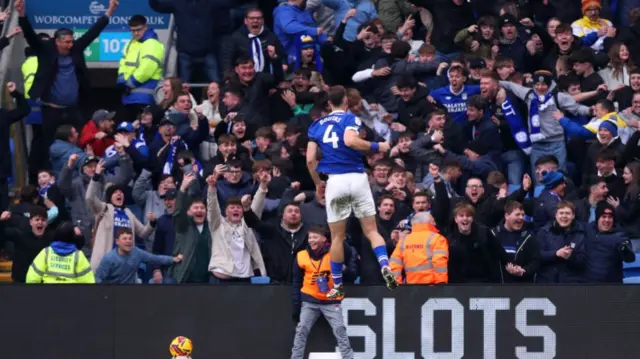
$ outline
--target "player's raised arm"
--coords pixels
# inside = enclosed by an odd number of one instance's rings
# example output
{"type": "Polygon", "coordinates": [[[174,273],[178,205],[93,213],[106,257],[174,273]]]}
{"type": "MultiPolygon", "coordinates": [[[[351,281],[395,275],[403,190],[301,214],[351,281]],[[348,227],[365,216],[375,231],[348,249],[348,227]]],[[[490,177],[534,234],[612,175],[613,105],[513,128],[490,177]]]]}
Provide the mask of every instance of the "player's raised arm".
{"type": "Polygon", "coordinates": [[[306,158],[307,167],[312,179],[317,187],[321,182],[322,182],[316,170],[318,163],[317,155],[318,153],[318,145],[314,142],[310,140],[307,145],[306,158]]]}
{"type": "MultiPolygon", "coordinates": [[[[360,151],[369,151],[385,153],[390,150],[390,146],[388,142],[371,142],[360,138],[359,133],[355,129],[351,128],[347,128],[344,133],[344,143],[350,148],[360,151]]],[[[308,157],[308,153],[307,151],[307,159],[308,157]]]]}

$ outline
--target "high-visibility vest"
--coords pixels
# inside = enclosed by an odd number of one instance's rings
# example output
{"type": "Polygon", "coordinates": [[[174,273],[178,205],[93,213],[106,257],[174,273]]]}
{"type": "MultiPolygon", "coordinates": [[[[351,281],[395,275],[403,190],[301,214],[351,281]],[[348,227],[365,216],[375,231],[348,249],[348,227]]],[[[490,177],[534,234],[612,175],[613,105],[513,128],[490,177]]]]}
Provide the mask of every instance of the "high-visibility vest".
{"type": "Polygon", "coordinates": [[[95,283],[95,278],[89,262],[81,251],[77,250],[70,254],[65,256],[58,255],[51,247],[47,247],[40,252],[31,265],[27,274],[26,283],[62,284],[87,283],[95,283]]]}
{"type": "Polygon", "coordinates": [[[24,87],[24,93],[26,99],[30,98],[29,93],[33,83],[38,67],[38,61],[37,56],[31,56],[26,59],[22,65],[21,70],[23,75],[24,87]]]}
{"type": "MultiPolygon", "coordinates": [[[[333,288],[333,280],[331,276],[330,259],[330,253],[325,253],[319,261],[312,258],[307,250],[304,250],[297,253],[297,259],[299,267],[304,271],[303,284],[300,292],[319,300],[327,300],[326,293],[321,293],[316,281],[318,277],[325,277],[328,283],[328,288],[333,288]]],[[[334,300],[340,300],[344,298],[340,297],[334,300]]]]}
{"type": "Polygon", "coordinates": [[[402,282],[403,272],[407,284],[425,284],[448,283],[448,259],[449,255],[447,238],[439,234],[437,229],[433,225],[427,224],[417,224],[412,226],[413,232],[400,241],[394,251],[390,260],[390,267],[399,282],[402,282]]]}
{"type": "Polygon", "coordinates": [[[164,50],[164,45],[159,41],[152,30],[148,30],[142,41],[132,40],[127,44],[123,56],[120,61],[118,73],[118,82],[124,83],[131,91],[122,98],[123,104],[154,104],[154,99],[155,89],[162,77],[163,72],[164,50]]]}

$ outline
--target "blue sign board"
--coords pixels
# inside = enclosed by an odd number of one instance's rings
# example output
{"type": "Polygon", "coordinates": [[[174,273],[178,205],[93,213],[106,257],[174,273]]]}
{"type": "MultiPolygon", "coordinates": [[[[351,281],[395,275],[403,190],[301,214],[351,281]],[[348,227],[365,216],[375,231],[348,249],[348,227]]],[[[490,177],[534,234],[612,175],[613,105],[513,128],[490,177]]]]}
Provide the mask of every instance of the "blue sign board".
{"type": "MultiPolygon", "coordinates": [[[[90,28],[98,19],[106,13],[109,4],[109,0],[26,0],[26,13],[33,28],[37,30],[53,30],[61,28],[69,28],[74,30],[90,28]]],[[[120,0],[118,8],[111,17],[110,22],[105,31],[125,32],[129,30],[128,21],[131,16],[138,14],[146,16],[149,28],[164,30],[169,29],[170,14],[160,14],[154,11],[149,7],[148,0],[120,0]]]]}

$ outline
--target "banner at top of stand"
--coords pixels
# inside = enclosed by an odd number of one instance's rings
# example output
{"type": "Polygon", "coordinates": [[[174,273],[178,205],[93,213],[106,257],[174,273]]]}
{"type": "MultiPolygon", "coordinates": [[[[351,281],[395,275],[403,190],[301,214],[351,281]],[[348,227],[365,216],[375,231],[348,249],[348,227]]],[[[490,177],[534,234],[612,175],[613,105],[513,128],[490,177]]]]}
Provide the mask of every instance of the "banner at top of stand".
{"type": "MultiPolygon", "coordinates": [[[[39,30],[64,28],[77,29],[88,29],[102,16],[107,12],[109,0],[66,0],[62,1],[42,0],[26,0],[26,13],[33,28],[39,30]]],[[[139,14],[145,16],[149,27],[155,29],[169,29],[170,14],[161,14],[152,10],[146,0],[120,0],[118,8],[112,16],[106,31],[129,31],[128,22],[131,16],[139,14]]]]}

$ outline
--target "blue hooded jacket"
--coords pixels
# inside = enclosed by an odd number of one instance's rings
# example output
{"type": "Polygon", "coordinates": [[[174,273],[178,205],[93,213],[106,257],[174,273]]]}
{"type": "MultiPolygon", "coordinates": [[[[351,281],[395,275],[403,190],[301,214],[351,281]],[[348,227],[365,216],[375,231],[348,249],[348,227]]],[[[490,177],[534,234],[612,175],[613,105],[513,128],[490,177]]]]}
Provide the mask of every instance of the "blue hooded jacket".
{"type": "Polygon", "coordinates": [[[78,170],[82,165],[88,155],[77,146],[68,142],[56,139],[50,148],[50,157],[52,165],[52,169],[58,178],[61,171],[64,166],[67,165],[69,158],[74,154],[78,154],[79,158],[76,162],[75,167],[72,172],[74,174],[74,178],[78,174],[78,170]]]}
{"type": "Polygon", "coordinates": [[[317,32],[318,26],[315,21],[311,12],[288,4],[283,4],[276,7],[273,12],[274,24],[274,32],[284,47],[288,55],[289,63],[295,62],[296,54],[296,50],[295,39],[303,35],[307,35],[313,37],[318,43],[322,44],[327,43],[327,35],[323,33],[317,37],[317,32]]]}
{"type": "Polygon", "coordinates": [[[60,256],[67,256],[73,253],[77,250],[78,250],[75,244],[71,243],[56,241],[54,241],[50,246],[54,252],[55,253],[60,256]]]}

